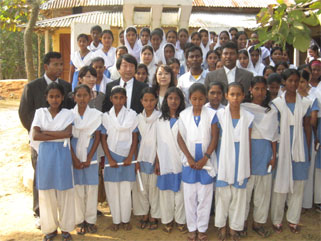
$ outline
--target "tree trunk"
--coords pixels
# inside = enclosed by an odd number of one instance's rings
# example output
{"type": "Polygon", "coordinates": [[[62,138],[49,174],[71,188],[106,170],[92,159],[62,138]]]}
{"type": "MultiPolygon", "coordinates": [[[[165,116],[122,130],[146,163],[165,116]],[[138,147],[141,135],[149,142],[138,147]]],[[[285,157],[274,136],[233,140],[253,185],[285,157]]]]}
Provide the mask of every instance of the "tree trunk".
{"type": "Polygon", "coordinates": [[[32,36],[34,27],[38,18],[40,4],[39,4],[38,0],[29,0],[28,3],[31,8],[30,18],[27,24],[27,26],[24,32],[24,53],[26,70],[28,82],[33,81],[36,77],[36,76],[33,59],[32,44],[32,36]]]}

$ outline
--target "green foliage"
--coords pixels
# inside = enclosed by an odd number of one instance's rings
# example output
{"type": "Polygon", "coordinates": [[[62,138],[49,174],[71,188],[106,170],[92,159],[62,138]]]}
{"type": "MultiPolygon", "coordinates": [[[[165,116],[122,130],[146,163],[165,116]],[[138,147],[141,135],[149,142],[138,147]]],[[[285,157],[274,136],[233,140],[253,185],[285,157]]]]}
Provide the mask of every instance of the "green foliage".
{"type": "Polygon", "coordinates": [[[28,18],[28,8],[27,1],[25,0],[1,0],[0,3],[0,28],[2,29],[6,29],[10,31],[16,31],[17,29],[17,25],[22,24],[27,22],[28,18]]]}
{"type": "Polygon", "coordinates": [[[321,26],[321,4],[320,0],[295,0],[295,4],[286,5],[283,0],[277,0],[279,5],[270,5],[266,8],[263,8],[257,15],[257,21],[259,25],[257,29],[259,36],[260,43],[257,45],[260,46],[271,40],[285,48],[287,43],[292,45],[296,48],[303,52],[307,50],[309,46],[311,38],[311,33],[310,26],[321,26]]]}

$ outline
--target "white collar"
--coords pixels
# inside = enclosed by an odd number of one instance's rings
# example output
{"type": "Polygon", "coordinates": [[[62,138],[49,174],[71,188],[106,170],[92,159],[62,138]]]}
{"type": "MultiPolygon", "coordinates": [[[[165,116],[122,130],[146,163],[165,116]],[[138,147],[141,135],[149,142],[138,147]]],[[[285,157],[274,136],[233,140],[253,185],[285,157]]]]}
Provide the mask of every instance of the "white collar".
{"type": "Polygon", "coordinates": [[[53,82],[59,83],[58,82],[58,78],[55,80],[54,81],[49,78],[46,74],[45,72],[44,77],[47,84],[48,85],[52,83],[53,82]]]}
{"type": "Polygon", "coordinates": [[[201,79],[201,78],[205,79],[207,72],[207,70],[202,69],[202,73],[199,75],[197,79],[195,79],[193,75],[192,76],[191,71],[188,71],[189,77],[191,79],[197,80],[196,81],[201,79]]]}
{"type": "Polygon", "coordinates": [[[230,69],[226,68],[228,67],[223,66],[224,69],[226,74],[231,73],[229,72],[234,73],[236,72],[236,65],[234,68],[230,69]]]}
{"type": "Polygon", "coordinates": [[[134,79],[134,78],[129,79],[131,80],[126,81],[128,82],[124,81],[121,77],[120,80],[120,86],[122,86],[123,87],[125,82],[127,83],[126,88],[128,85],[128,87],[133,85],[134,79]]]}

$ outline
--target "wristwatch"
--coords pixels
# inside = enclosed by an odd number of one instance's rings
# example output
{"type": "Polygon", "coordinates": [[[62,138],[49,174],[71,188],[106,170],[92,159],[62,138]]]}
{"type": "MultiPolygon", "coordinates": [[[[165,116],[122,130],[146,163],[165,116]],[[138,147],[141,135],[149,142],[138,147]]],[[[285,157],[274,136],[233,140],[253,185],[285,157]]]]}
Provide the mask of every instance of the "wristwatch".
{"type": "Polygon", "coordinates": [[[211,155],[207,153],[203,154],[207,157],[208,157],[209,160],[211,157],[211,155]]]}

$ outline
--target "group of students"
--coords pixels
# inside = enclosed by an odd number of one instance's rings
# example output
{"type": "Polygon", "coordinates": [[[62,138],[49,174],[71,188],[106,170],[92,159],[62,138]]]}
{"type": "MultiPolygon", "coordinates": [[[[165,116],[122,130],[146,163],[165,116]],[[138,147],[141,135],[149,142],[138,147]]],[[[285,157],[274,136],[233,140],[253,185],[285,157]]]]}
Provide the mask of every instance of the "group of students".
{"type": "MultiPolygon", "coordinates": [[[[220,82],[212,82],[206,87],[201,83],[194,83],[185,91],[179,88],[178,76],[194,67],[187,59],[194,45],[199,46],[203,55],[202,68],[212,71],[218,68],[222,47],[231,37],[229,31],[224,31],[211,41],[209,32],[201,30],[191,35],[188,44],[188,32],[183,29],[178,32],[171,30],[165,35],[161,29],[152,30],[142,28],[139,39],[135,27],[127,28],[124,33],[124,45],[115,49],[111,47],[113,39],[112,31],[103,31],[96,26],[91,31],[93,42],[89,45],[87,35],[79,35],[78,42],[80,50],[71,57],[71,80],[73,84],[73,93],[65,98],[64,89],[57,83],[49,84],[45,96],[50,107],[37,109],[31,129],[31,144],[38,152],[37,175],[36,179],[39,192],[41,228],[45,235],[44,240],[50,240],[56,236],[58,225],[66,241],[71,239],[70,232],[76,227],[78,234],[92,233],[96,232],[98,185],[98,173],[100,157],[104,156],[104,185],[113,223],[111,229],[116,232],[121,226],[126,230],[131,230],[130,218],[132,213],[142,217],[139,223],[140,228],[158,229],[158,219],[162,221],[164,231],[170,233],[175,226],[182,232],[188,231],[187,240],[207,240],[207,232],[213,198],[215,205],[215,226],[219,228],[219,240],[225,240],[230,233],[234,241],[247,234],[247,221],[252,199],[254,204],[252,229],[262,237],[270,236],[270,232],[264,227],[270,209],[273,227],[276,232],[281,232],[285,204],[288,206],[286,218],[290,229],[293,233],[298,233],[305,182],[309,177],[310,160],[313,152],[316,167],[315,176],[316,184],[321,178],[320,150],[317,146],[321,133],[319,114],[321,92],[317,86],[321,73],[317,77],[312,68],[317,67],[321,70],[321,62],[315,59],[299,71],[288,67],[279,75],[277,66],[281,61],[274,57],[282,49],[275,47],[270,51],[271,59],[261,56],[265,49],[246,48],[248,44],[255,44],[255,37],[244,41],[244,32],[237,32],[235,39],[239,49],[239,66],[252,72],[255,77],[251,80],[250,93],[245,92],[243,85],[237,82],[230,83],[227,88],[220,82]],[[144,109],[139,114],[127,107],[128,94],[123,86],[114,86],[106,97],[106,84],[120,77],[116,60],[125,53],[129,53],[142,63],[137,66],[135,78],[150,85],[141,92],[140,101],[144,109]],[[108,97],[113,106],[108,112],[102,113],[102,101],[108,97]],[[311,143],[312,129],[316,146],[311,143]],[[265,65],[268,60],[277,67],[265,65]],[[244,64],[245,55],[249,64],[244,64]],[[57,208],[59,213],[59,222],[57,216],[57,208]]],[[[321,191],[315,188],[315,203],[321,204],[321,191]]]]}

